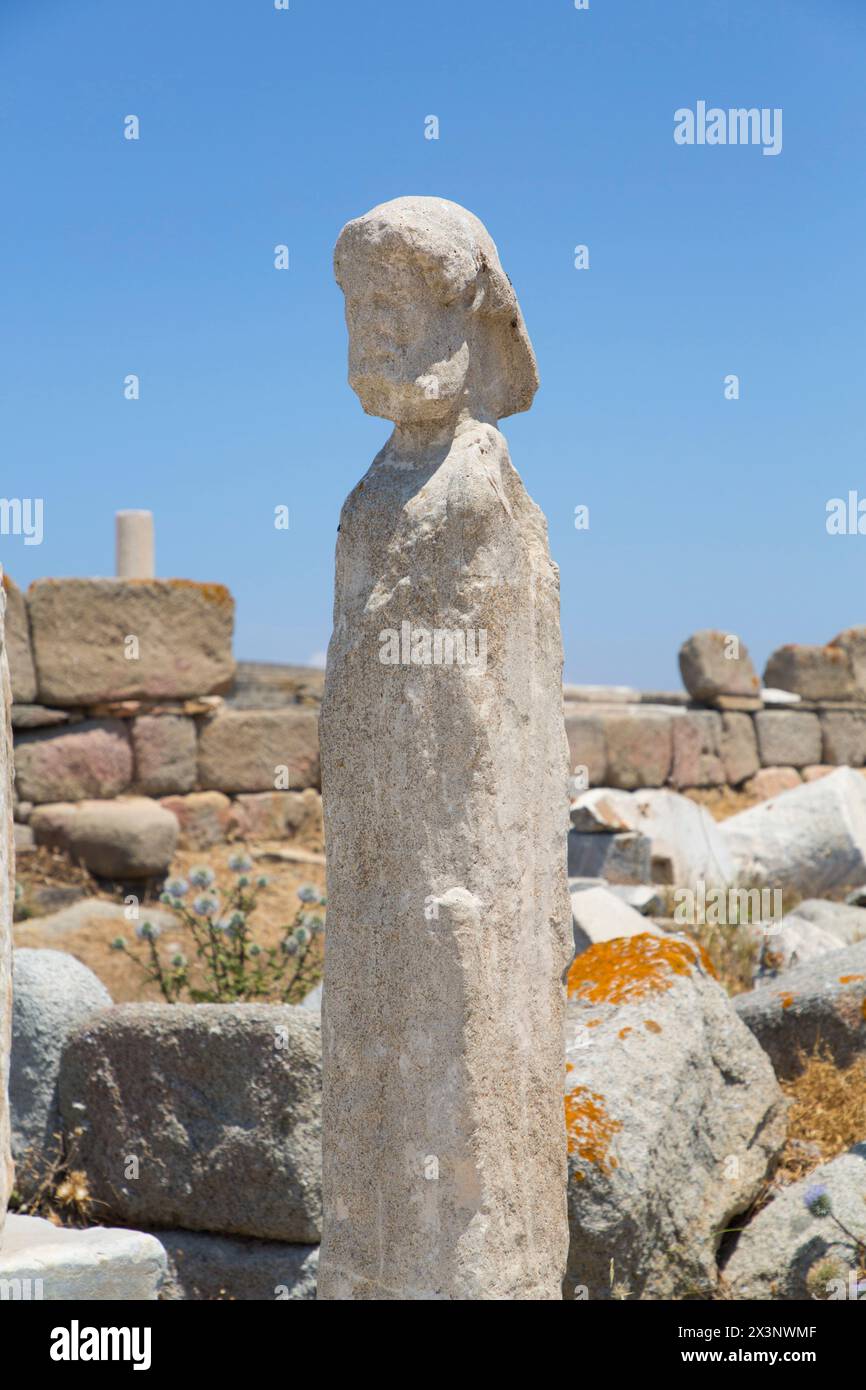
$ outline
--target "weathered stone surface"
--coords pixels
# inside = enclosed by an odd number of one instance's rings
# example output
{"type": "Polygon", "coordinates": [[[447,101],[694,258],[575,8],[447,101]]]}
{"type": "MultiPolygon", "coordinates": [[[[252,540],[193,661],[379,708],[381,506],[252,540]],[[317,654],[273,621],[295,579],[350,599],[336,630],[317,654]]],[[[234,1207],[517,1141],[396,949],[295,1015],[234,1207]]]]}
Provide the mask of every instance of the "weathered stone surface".
{"type": "Polygon", "coordinates": [[[633,829],[633,816],[629,813],[622,813],[616,809],[621,793],[602,787],[579,793],[572,801],[570,807],[570,819],[572,828],[579,833],[598,833],[607,834],[633,829]]]}
{"type": "Polygon", "coordinates": [[[38,804],[77,801],[89,798],[112,798],[129,789],[133,774],[132,751],[126,724],[118,719],[81,722],[70,729],[20,735],[16,738],[14,751],[17,789],[21,798],[38,804]]]}
{"type": "Polygon", "coordinates": [[[578,954],[592,946],[620,937],[629,937],[645,933],[660,934],[641,914],[606,887],[582,887],[579,880],[570,881],[570,893],[573,917],[573,927],[575,950],[578,954]]]}
{"type": "Polygon", "coordinates": [[[63,1054],[60,1082],[61,1109],[66,1127],[85,1126],[79,1149],[93,1194],[108,1215],[138,1224],[220,1232],[315,1244],[320,1232],[320,1027],[314,1014],[286,1005],[116,1005],[72,1035],[63,1054]],[[138,1156],[141,1168],[135,1181],[124,1176],[124,1156],[138,1156]]]}
{"type": "Polygon", "coordinates": [[[817,715],[804,711],[782,710],[764,710],[754,715],[754,720],[761,762],[764,767],[788,766],[798,768],[821,761],[822,747],[821,726],[817,715]]]}
{"type": "Polygon", "coordinates": [[[673,755],[670,781],[677,788],[714,786],[725,781],[725,773],[720,756],[722,733],[722,715],[714,711],[685,710],[683,715],[672,722],[672,741],[673,755]]]}
{"type": "Polygon", "coordinates": [[[235,825],[238,836],[255,840],[280,839],[322,830],[321,796],[312,787],[302,792],[269,792],[239,795],[234,804],[235,825]]]}
{"type": "Polygon", "coordinates": [[[826,764],[818,764],[804,767],[801,771],[802,781],[809,782],[819,780],[823,777],[828,775],[835,770],[835,766],[826,764]]]}
{"type": "Polygon", "coordinates": [[[221,585],[182,580],[42,579],[29,586],[28,603],[40,702],[65,706],[131,698],[176,698],[218,693],[229,686],[235,669],[231,651],[234,605],[230,593],[221,585]],[[137,657],[128,639],[137,638],[137,657]]]}
{"type": "Polygon", "coordinates": [[[145,797],[127,797],[109,801],[89,800],[40,808],[33,812],[30,822],[37,843],[62,848],[75,860],[99,876],[112,879],[142,879],[166,873],[177,846],[179,830],[177,818],[162,806],[145,797]]]}
{"type": "MultiPolygon", "coordinates": [[[[650,842],[650,878],[652,882],[693,888],[699,880],[713,886],[723,886],[733,881],[734,866],[719,827],[706,809],[688,798],[668,789],[647,789],[633,794],[608,788],[584,794],[573,801],[570,817],[584,818],[587,814],[628,825],[633,833],[650,842]]],[[[600,876],[615,881],[602,847],[596,849],[594,841],[619,840],[626,836],[578,835],[573,830],[569,836],[569,875],[600,876]]],[[[634,875],[628,879],[622,872],[618,877],[619,882],[645,883],[649,880],[642,863],[633,855],[634,875]]]]}
{"type": "Polygon", "coordinates": [[[301,789],[319,784],[318,714],[314,709],[293,706],[280,709],[253,711],[226,709],[202,726],[199,739],[199,782],[203,788],[231,792],[251,792],[301,789]]]}
{"type": "Polygon", "coordinates": [[[569,878],[605,879],[613,884],[633,884],[646,883],[652,876],[652,841],[647,837],[630,831],[620,834],[585,833],[572,830],[567,837],[567,865],[569,878]]]}
{"type": "Polygon", "coordinates": [[[838,1221],[859,1241],[866,1243],[866,1142],[816,1168],[807,1178],[784,1188],[746,1225],[722,1274],[729,1294],[736,1299],[789,1301],[818,1299],[865,1300],[866,1282],[857,1285],[858,1262],[855,1242],[841,1230],[838,1221]],[[809,1210],[821,1193],[831,1212],[822,1215],[809,1210]]]}
{"type": "Polygon", "coordinates": [[[162,716],[146,715],[132,720],[132,741],[134,760],[136,790],[151,797],[192,791],[196,785],[197,769],[197,740],[195,723],[192,719],[170,715],[162,716]]]}
{"type": "Polygon", "coordinates": [[[319,1249],[317,1245],[294,1244],[179,1230],[160,1230],[154,1232],[168,1256],[168,1270],[160,1290],[160,1300],[303,1301],[315,1300],[319,1249]]]}
{"type": "Polygon", "coordinates": [[[764,685],[794,692],[809,700],[836,699],[850,699],[856,696],[857,690],[849,653],[840,645],[832,643],[822,647],[791,644],[777,649],[769,658],[764,673],[764,685]]]}
{"type": "MultiPolygon", "coordinates": [[[[98,931],[108,941],[129,931],[130,919],[126,917],[124,904],[100,898],[83,898],[78,901],[41,916],[35,916],[16,923],[15,929],[16,937],[21,946],[65,953],[70,937],[81,930],[98,931]]],[[[167,908],[150,905],[141,915],[164,931],[178,927],[178,918],[167,908]]]]}
{"type": "Polygon", "coordinates": [[[753,720],[749,715],[741,713],[723,713],[721,717],[722,723],[719,746],[723,772],[722,780],[733,786],[737,786],[757,773],[760,767],[757,743],[753,720]]]}
{"type": "Polygon", "coordinates": [[[768,767],[761,769],[743,784],[743,789],[746,793],[763,801],[776,797],[785,792],[800,786],[803,779],[799,771],[792,767],[768,767]]]}
{"type": "Polygon", "coordinates": [[[679,666],[684,685],[695,700],[713,704],[718,696],[755,697],[760,695],[761,683],[755,671],[745,645],[733,634],[712,630],[703,630],[688,638],[679,650],[679,666]]]}
{"type": "Polygon", "coordinates": [[[8,1100],[9,1057],[12,1021],[12,937],[14,860],[12,739],[10,721],[11,692],[5,634],[5,614],[7,599],[5,585],[0,585],[0,1230],[1,1234],[13,1177],[8,1100]]]}
{"type": "Polygon", "coordinates": [[[232,803],[225,794],[217,791],[207,791],[167,797],[161,800],[160,805],[176,817],[180,828],[178,847],[182,849],[206,849],[227,839],[232,819],[232,803]]]}
{"type": "Polygon", "coordinates": [[[759,985],[771,983],[782,973],[813,958],[833,952],[866,938],[866,911],[849,905],[818,899],[806,899],[778,921],[767,925],[749,926],[745,929],[753,935],[759,948],[757,959],[755,983],[759,985]]]}
{"type": "Polygon", "coordinates": [[[2,584],[6,597],[5,624],[5,637],[12,698],[17,703],[31,704],[36,698],[36,678],[32,652],[26,601],[21,591],[9,575],[4,572],[2,576],[2,584]]]}
{"type": "Polygon", "coordinates": [[[8,1281],[14,1297],[52,1301],[152,1301],[157,1299],[167,1264],[165,1251],[155,1236],[132,1230],[95,1227],[84,1230],[57,1226],[42,1218],[10,1214],[0,1241],[0,1282],[8,1281]]]}
{"type": "Polygon", "coordinates": [[[866,694],[866,627],[860,626],[844,630],[834,638],[830,644],[831,648],[839,648],[844,652],[848,660],[852,676],[856,697],[862,700],[866,694]]]}
{"type": "Polygon", "coordinates": [[[60,1130],[58,1082],[62,1050],[69,1035],[96,1012],[111,1005],[111,996],[96,975],[73,956],[60,951],[19,948],[13,953],[13,1019],[11,1061],[9,1085],[13,1157],[18,1164],[29,1153],[27,1168],[18,1168],[18,1187],[22,1188],[23,1180],[34,1181],[46,1172],[52,1158],[57,1156],[58,1144],[54,1137],[60,1130]]]}
{"type": "Polygon", "coordinates": [[[813,783],[803,783],[725,820],[718,827],[740,875],[740,881],[750,885],[789,888],[809,896],[820,896],[836,887],[854,883],[866,876],[866,778],[849,768],[840,768],[830,775],[813,783]]]}
{"type": "Polygon", "coordinates": [[[737,996],[734,1001],[738,1014],[754,1034],[771,1059],[778,1075],[786,1079],[797,1075],[801,1065],[800,1052],[808,1058],[819,1042],[828,1047],[838,1066],[845,1066],[857,1055],[866,1051],[866,940],[854,945],[822,955],[781,974],[774,980],[748,993],[737,996]]]}
{"type": "Polygon", "coordinates": [[[396,420],[397,428],[343,508],[337,545],[335,613],[322,711],[323,774],[328,865],[328,939],[323,1010],[325,1223],[319,1273],[319,1298],[559,1300],[567,1239],[562,1104],[562,974],[572,948],[563,838],[568,770],[563,714],[558,574],[549,556],[544,518],[524,490],[493,420],[529,406],[538,381],[516,297],[486,231],[470,213],[440,199],[413,198],[387,204],[346,227],[335,252],[350,333],[350,379],[367,411],[396,420]],[[417,663],[403,664],[402,636],[415,630],[417,663]],[[442,634],[473,659],[447,662],[442,634]]]}
{"type": "Polygon", "coordinates": [[[571,1242],[565,1292],[569,1299],[583,1286],[591,1300],[611,1298],[611,1260],[615,1283],[640,1300],[710,1296],[716,1284],[715,1254],[721,1231],[754,1199],[785,1137],[785,1103],[767,1058],[738,1019],[726,994],[700,963],[696,947],[679,938],[644,935],[596,946],[574,960],[568,978],[566,1114],[571,1242]]]}
{"type": "Polygon", "coordinates": [[[607,766],[604,781],[609,786],[628,790],[663,786],[671,772],[673,753],[673,719],[683,717],[679,710],[675,717],[670,710],[638,706],[623,712],[612,710],[601,715],[607,750],[607,766]]]}
{"type": "Polygon", "coordinates": [[[298,704],[312,706],[320,705],[324,684],[325,669],[287,665],[265,662],[249,662],[239,661],[236,666],[235,676],[231,687],[226,696],[226,704],[237,709],[266,709],[298,704]]]}
{"type": "Polygon", "coordinates": [[[594,685],[580,685],[568,684],[563,687],[563,697],[567,705],[572,702],[584,704],[638,704],[641,700],[641,692],[635,688],[624,686],[594,685]]]}
{"type": "Polygon", "coordinates": [[[84,718],[68,710],[50,709],[41,705],[29,704],[14,704],[12,712],[12,730],[28,730],[40,728],[54,727],[80,721],[84,718]]]}
{"type": "Polygon", "coordinates": [[[20,824],[16,821],[14,825],[14,847],[16,856],[28,853],[36,849],[34,833],[31,828],[25,824],[20,824]]]}
{"type": "Polygon", "coordinates": [[[582,779],[586,786],[595,786],[604,782],[607,765],[607,750],[603,719],[585,706],[565,704],[565,726],[568,743],[570,769],[572,774],[582,779]]]}
{"type": "Polygon", "coordinates": [[[845,765],[860,768],[866,761],[866,712],[856,712],[829,711],[821,713],[820,718],[822,736],[823,760],[826,764],[845,765]]]}

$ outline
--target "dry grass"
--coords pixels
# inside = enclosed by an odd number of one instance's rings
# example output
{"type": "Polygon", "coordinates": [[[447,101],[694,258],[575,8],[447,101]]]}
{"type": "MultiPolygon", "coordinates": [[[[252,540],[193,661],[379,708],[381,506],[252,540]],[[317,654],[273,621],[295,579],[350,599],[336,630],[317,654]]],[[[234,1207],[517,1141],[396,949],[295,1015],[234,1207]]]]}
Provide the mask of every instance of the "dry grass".
{"type": "Polygon", "coordinates": [[[825,1049],[803,1059],[804,1069],[797,1079],[780,1083],[790,1102],[788,1139],[776,1176],[776,1185],[786,1185],[807,1176],[817,1165],[838,1156],[866,1138],[866,1058],[861,1057],[844,1070],[838,1069],[825,1049]]]}

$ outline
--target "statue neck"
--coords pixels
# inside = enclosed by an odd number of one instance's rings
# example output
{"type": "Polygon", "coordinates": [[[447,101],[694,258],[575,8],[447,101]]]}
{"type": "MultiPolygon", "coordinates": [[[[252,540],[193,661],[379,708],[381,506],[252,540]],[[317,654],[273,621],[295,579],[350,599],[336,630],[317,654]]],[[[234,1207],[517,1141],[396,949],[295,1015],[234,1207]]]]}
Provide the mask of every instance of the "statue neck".
{"type": "Polygon", "coordinates": [[[422,460],[433,454],[447,453],[453,443],[460,435],[482,423],[498,428],[498,422],[479,409],[464,407],[458,412],[442,421],[406,422],[396,422],[394,431],[386,446],[388,453],[395,462],[422,460]]]}

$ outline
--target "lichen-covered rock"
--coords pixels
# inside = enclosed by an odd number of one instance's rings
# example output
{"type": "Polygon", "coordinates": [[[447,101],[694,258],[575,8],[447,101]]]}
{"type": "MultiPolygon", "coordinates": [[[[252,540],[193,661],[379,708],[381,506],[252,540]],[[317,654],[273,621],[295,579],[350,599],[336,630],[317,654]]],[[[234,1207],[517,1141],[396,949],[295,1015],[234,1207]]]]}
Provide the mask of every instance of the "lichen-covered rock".
{"type": "Polygon", "coordinates": [[[857,1278],[860,1265],[856,1241],[866,1244],[866,1142],[820,1166],[805,1179],[784,1188],[745,1226],[722,1273],[728,1296],[746,1300],[866,1300],[866,1282],[857,1278]]]}
{"type": "Polygon", "coordinates": [[[13,954],[13,1022],[10,1079],[10,1096],[13,1156],[18,1164],[28,1155],[27,1165],[18,1169],[18,1188],[24,1190],[44,1175],[59,1150],[55,1136],[60,1130],[58,1087],[61,1053],[68,1037],[80,1025],[113,1002],[107,990],[95,974],[73,956],[61,951],[18,948],[13,954]]]}
{"type": "Polygon", "coordinates": [[[76,726],[16,736],[14,752],[17,790],[22,799],[38,804],[80,801],[89,798],[112,798],[129,789],[133,775],[133,756],[126,722],[118,719],[84,721],[76,726]]]}
{"type": "Polygon", "coordinates": [[[233,676],[232,635],[235,603],[223,585],[172,579],[41,579],[31,585],[27,596],[40,702],[68,706],[134,698],[177,698],[219,693],[229,687],[233,676]]]}
{"type": "Polygon", "coordinates": [[[808,700],[846,700],[855,698],[858,692],[849,651],[837,641],[823,646],[789,644],[774,651],[768,660],[764,673],[764,685],[795,693],[808,700]]]}
{"type": "Polygon", "coordinates": [[[845,1066],[856,1056],[866,1051],[866,944],[866,940],[840,950],[826,953],[786,971],[753,991],[736,996],[734,1005],[739,1016],[754,1034],[771,1060],[778,1076],[786,1079],[797,1075],[805,1059],[820,1045],[827,1048],[838,1066],[845,1066]]]}
{"type": "Polygon", "coordinates": [[[716,1253],[722,1231],[754,1200],[785,1138],[785,1102],[767,1058],[741,1022],[694,945],[680,938],[643,935],[595,946],[576,958],[568,974],[566,1113],[571,1241],[564,1296],[604,1299],[624,1293],[643,1300],[711,1296],[716,1283],[716,1253]]]}
{"type": "Polygon", "coordinates": [[[199,781],[202,788],[229,792],[259,792],[279,790],[298,790],[319,784],[318,714],[316,710],[297,706],[261,711],[226,709],[204,724],[199,737],[199,781]]]}
{"type": "Polygon", "coordinates": [[[309,1244],[318,1242],[321,1222],[320,1121],[321,1056],[320,1027],[316,1014],[287,1005],[139,1005],[118,1005],[77,1031],[68,1041],[61,1065],[60,1104],[66,1129],[84,1126],[78,1152],[102,1214],[136,1224],[203,1230],[309,1244]],[[130,1174],[130,1158],[138,1159],[137,1177],[130,1174]]]}

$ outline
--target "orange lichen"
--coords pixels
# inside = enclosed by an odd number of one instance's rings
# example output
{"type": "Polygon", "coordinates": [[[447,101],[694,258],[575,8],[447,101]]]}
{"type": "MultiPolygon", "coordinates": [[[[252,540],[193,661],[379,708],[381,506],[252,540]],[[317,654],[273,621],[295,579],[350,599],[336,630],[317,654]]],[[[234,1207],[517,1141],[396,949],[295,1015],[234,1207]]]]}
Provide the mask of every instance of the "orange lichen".
{"type": "Polygon", "coordinates": [[[782,1009],[787,1009],[791,1007],[794,1001],[794,995],[790,993],[785,993],[780,996],[782,1009]]]}
{"type": "Polygon", "coordinates": [[[618,1167],[618,1162],[608,1151],[614,1134],[622,1128],[622,1123],[613,1119],[607,1114],[602,1096],[582,1086],[578,1086],[565,1095],[565,1113],[568,1153],[598,1166],[601,1171],[607,1173],[618,1167]]]}
{"type": "Polygon", "coordinates": [[[632,1028],[627,1026],[621,1029],[618,1034],[619,1039],[623,1040],[632,1032],[632,1028]]]}
{"type": "Polygon", "coordinates": [[[846,984],[863,980],[866,976],[859,974],[853,974],[839,977],[839,983],[846,984]]]}
{"type": "Polygon", "coordinates": [[[650,1020],[644,1020],[644,1025],[647,1030],[658,1035],[662,1032],[661,1026],[653,1020],[649,1019],[650,1020]]]}
{"type": "Polygon", "coordinates": [[[595,1004],[605,1003],[616,1004],[630,1003],[650,993],[669,990],[676,977],[690,975],[699,960],[708,974],[715,975],[712,965],[702,948],[677,938],[660,938],[646,932],[631,938],[618,938],[594,946],[575,959],[568,973],[567,986],[569,998],[595,1004]]]}

